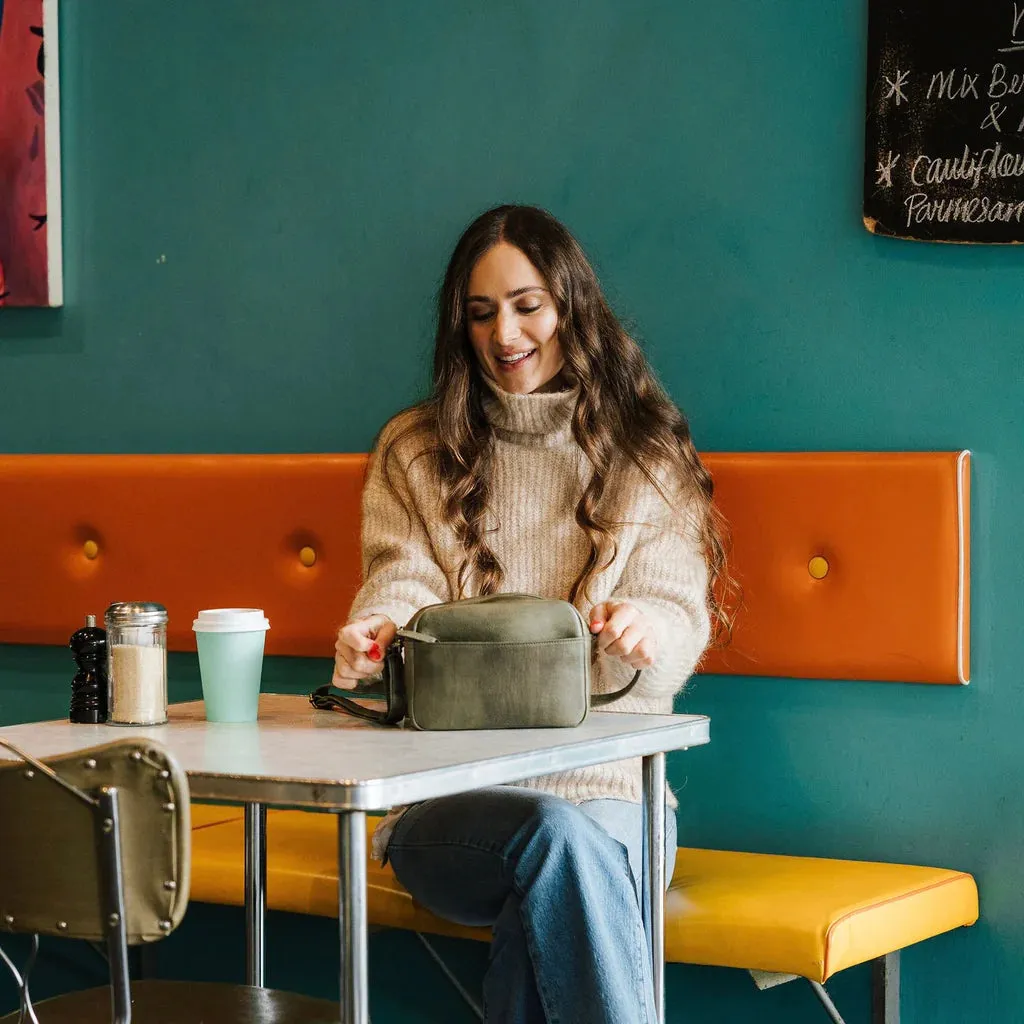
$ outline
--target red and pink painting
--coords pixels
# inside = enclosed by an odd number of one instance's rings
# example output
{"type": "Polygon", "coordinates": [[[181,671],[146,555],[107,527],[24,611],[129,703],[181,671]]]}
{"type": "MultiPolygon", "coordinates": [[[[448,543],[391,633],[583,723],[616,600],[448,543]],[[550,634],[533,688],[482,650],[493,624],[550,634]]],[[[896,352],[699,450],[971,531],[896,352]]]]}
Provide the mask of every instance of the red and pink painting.
{"type": "Polygon", "coordinates": [[[59,123],[57,0],[0,0],[0,306],[58,306],[62,304],[59,123]]]}

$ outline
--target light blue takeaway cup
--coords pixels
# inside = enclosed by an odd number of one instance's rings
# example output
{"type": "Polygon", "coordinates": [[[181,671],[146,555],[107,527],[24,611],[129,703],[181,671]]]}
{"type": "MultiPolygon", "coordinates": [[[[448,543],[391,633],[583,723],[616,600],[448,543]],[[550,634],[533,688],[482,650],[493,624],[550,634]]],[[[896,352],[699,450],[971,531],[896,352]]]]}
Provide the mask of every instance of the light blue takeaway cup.
{"type": "Polygon", "coordinates": [[[253,722],[257,721],[265,638],[269,623],[262,609],[242,608],[202,609],[192,625],[196,635],[206,719],[211,722],[230,723],[253,722]]]}

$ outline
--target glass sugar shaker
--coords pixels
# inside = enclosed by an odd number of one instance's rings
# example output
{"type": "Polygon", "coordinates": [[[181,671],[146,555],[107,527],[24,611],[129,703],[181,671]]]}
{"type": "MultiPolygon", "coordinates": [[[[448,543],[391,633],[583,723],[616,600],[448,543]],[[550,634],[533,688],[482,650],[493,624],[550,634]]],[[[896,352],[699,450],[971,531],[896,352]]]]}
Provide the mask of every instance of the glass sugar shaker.
{"type": "Polygon", "coordinates": [[[114,603],[107,608],[104,618],[107,635],[109,694],[108,723],[125,725],[148,725],[165,723],[167,719],[167,647],[166,643],[167,611],[162,605],[148,602],[114,603]]]}

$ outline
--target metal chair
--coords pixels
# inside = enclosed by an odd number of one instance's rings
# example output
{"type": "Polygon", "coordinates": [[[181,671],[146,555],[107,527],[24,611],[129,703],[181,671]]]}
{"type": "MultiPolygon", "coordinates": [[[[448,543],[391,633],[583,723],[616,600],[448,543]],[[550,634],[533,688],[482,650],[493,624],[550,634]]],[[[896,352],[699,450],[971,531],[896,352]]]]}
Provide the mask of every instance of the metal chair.
{"type": "Polygon", "coordinates": [[[133,1014],[148,1024],[194,1024],[201,1019],[226,1024],[335,1024],[339,1019],[338,1004],[297,994],[233,984],[129,980],[128,947],[162,940],[180,924],[188,903],[191,848],[189,785],[182,769],[161,745],[149,739],[127,738],[42,763],[4,740],[0,744],[20,760],[0,762],[0,932],[33,935],[33,957],[23,974],[0,949],[0,957],[12,972],[21,993],[21,1009],[0,1019],[0,1024],[101,1024],[130,1024],[133,1014]],[[27,981],[40,934],[106,943],[110,968],[110,986],[65,994],[32,1004],[27,981]]]}

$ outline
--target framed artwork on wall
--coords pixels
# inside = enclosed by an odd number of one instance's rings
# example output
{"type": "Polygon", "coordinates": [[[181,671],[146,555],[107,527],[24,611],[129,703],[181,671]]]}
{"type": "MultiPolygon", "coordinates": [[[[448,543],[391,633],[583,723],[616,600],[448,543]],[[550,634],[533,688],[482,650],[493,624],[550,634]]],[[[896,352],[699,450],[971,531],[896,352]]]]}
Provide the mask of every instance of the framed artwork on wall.
{"type": "Polygon", "coordinates": [[[59,89],[58,64],[58,0],[0,0],[0,306],[60,306],[63,302],[61,226],[59,89]]]}

